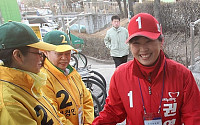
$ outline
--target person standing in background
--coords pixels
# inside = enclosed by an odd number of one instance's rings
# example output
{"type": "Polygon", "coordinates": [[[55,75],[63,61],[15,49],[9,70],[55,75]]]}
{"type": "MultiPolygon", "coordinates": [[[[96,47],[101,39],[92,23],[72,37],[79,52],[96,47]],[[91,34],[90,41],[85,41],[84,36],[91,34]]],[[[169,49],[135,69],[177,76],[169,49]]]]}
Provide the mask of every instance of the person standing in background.
{"type": "Polygon", "coordinates": [[[120,26],[120,17],[116,15],[115,15],[111,17],[112,24],[112,28],[111,28],[108,30],[104,39],[104,42],[106,46],[110,51],[110,54],[114,61],[115,65],[115,67],[118,67],[120,64],[125,63],[126,63],[128,58],[129,52],[129,46],[125,42],[128,37],[128,32],[126,28],[120,26]]]}

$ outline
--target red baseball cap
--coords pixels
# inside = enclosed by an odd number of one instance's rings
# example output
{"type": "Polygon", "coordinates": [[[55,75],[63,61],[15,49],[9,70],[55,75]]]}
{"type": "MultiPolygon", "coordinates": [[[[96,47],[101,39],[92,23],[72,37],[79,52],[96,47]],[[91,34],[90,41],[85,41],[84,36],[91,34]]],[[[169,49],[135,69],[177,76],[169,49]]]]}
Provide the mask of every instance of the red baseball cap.
{"type": "Polygon", "coordinates": [[[153,40],[156,40],[162,33],[162,28],[158,21],[157,22],[156,18],[151,15],[147,13],[140,13],[136,15],[130,20],[130,21],[128,25],[129,38],[126,41],[126,43],[128,43],[130,39],[131,39],[136,36],[143,36],[153,40]]]}

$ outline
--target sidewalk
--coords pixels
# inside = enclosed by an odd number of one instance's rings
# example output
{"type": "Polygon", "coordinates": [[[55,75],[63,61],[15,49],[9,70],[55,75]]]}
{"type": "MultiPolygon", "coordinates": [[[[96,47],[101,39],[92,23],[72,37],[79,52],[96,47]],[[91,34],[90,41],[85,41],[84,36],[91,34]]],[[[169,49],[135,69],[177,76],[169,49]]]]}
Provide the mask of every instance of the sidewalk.
{"type": "MultiPolygon", "coordinates": [[[[110,80],[115,70],[115,65],[113,60],[103,60],[97,59],[93,57],[89,57],[87,56],[88,61],[88,65],[91,65],[91,69],[96,71],[103,75],[106,80],[106,85],[107,83],[106,88],[108,94],[108,92],[110,82],[110,80]]],[[[125,121],[121,123],[116,124],[119,125],[125,125],[125,121]]]]}
{"type": "MultiPolygon", "coordinates": [[[[87,58],[95,61],[99,63],[110,64],[114,64],[114,61],[112,60],[103,60],[92,57],[88,56],[86,56],[87,58]]],[[[132,57],[131,59],[129,56],[128,61],[132,60],[132,57]]]]}
{"type": "Polygon", "coordinates": [[[103,60],[92,57],[88,56],[85,56],[89,59],[90,59],[99,63],[110,64],[114,64],[114,61],[112,60],[103,60]]]}

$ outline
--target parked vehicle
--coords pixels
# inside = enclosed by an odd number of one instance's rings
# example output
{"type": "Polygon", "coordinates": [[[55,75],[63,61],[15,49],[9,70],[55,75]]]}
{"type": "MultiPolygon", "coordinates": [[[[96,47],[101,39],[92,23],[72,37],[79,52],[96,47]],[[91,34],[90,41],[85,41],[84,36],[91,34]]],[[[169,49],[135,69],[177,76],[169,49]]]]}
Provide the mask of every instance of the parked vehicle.
{"type": "Polygon", "coordinates": [[[46,33],[52,31],[52,29],[48,27],[42,27],[41,29],[40,27],[42,38],[44,37],[46,33]]]}
{"type": "Polygon", "coordinates": [[[51,22],[47,22],[49,23],[42,23],[42,28],[47,27],[51,28],[53,30],[57,29],[55,30],[57,30],[59,26],[58,24],[51,22]]]}

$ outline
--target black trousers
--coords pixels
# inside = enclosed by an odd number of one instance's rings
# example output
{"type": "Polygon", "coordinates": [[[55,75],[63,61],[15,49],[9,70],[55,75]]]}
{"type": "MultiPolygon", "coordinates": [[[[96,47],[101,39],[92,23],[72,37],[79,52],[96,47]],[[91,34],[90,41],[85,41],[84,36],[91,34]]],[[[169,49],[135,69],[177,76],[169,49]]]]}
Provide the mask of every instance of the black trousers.
{"type": "Polygon", "coordinates": [[[122,57],[113,57],[113,59],[115,63],[115,67],[117,68],[120,64],[125,63],[127,62],[128,56],[129,55],[126,55],[122,57]]]}

